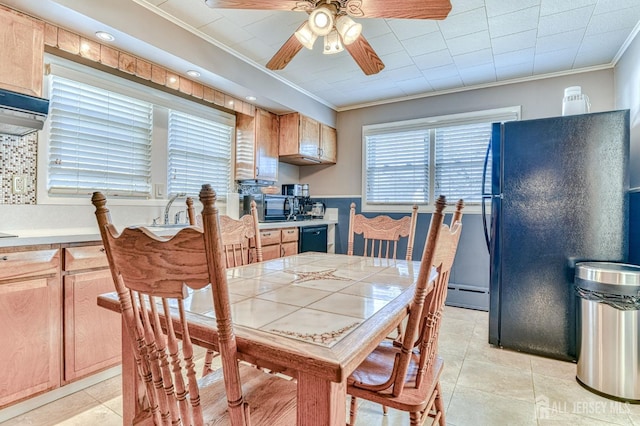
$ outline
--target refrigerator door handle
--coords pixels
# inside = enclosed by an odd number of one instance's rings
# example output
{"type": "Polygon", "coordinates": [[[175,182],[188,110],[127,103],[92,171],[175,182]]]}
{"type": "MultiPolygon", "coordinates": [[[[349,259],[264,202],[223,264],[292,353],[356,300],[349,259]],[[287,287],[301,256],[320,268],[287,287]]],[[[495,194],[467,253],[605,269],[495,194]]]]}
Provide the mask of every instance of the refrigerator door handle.
{"type": "Polygon", "coordinates": [[[483,168],[482,189],[482,204],[481,202],[483,227],[486,245],[490,254],[490,241],[487,222],[486,211],[486,203],[487,199],[491,200],[492,194],[487,194],[485,185],[486,181],[489,156],[491,151],[491,140],[489,140],[484,160],[483,168]]]}

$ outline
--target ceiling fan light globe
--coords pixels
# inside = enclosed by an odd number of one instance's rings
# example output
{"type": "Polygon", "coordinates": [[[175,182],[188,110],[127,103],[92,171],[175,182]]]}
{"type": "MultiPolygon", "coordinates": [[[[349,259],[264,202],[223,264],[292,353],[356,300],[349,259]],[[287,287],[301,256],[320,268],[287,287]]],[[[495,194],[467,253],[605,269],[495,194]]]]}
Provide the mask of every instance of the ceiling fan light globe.
{"type": "Polygon", "coordinates": [[[336,28],[342,39],[342,41],[345,45],[349,45],[356,41],[356,40],[360,35],[362,31],[362,25],[354,21],[346,15],[340,15],[336,20],[336,28]]]}
{"type": "Polygon", "coordinates": [[[317,36],[312,30],[310,26],[307,21],[299,30],[297,30],[294,34],[298,41],[305,47],[311,51],[315,42],[317,38],[317,36]]]}
{"type": "Polygon", "coordinates": [[[340,36],[336,30],[334,30],[324,37],[324,43],[323,54],[333,54],[341,52],[345,49],[342,42],[340,36]]]}
{"type": "Polygon", "coordinates": [[[329,6],[325,5],[321,5],[311,12],[308,21],[312,31],[319,36],[324,36],[328,34],[333,29],[334,25],[335,17],[335,13],[329,6]]]}

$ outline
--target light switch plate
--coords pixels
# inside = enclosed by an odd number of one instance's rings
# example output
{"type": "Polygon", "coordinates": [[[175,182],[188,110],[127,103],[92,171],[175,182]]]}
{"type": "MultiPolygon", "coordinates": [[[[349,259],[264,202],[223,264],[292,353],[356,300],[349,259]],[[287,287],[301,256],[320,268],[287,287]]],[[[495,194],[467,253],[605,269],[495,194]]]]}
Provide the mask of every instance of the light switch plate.
{"type": "Polygon", "coordinates": [[[164,198],[165,194],[165,185],[160,183],[156,183],[155,185],[154,183],[154,194],[155,198],[160,199],[164,198]]]}

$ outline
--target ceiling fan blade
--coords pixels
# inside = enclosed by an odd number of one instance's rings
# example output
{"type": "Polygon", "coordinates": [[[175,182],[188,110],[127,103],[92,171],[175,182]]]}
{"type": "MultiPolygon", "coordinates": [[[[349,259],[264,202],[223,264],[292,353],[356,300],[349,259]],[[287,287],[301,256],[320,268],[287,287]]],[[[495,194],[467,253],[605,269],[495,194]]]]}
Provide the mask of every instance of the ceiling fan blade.
{"type": "Polygon", "coordinates": [[[270,60],[266,65],[267,68],[273,70],[280,70],[285,68],[286,66],[293,58],[302,48],[303,46],[293,34],[282,46],[270,60]]]}
{"type": "Polygon", "coordinates": [[[298,0],[205,0],[205,4],[211,8],[230,9],[243,9],[266,10],[291,10],[295,9],[298,2],[298,0]]]}
{"type": "MultiPolygon", "coordinates": [[[[363,0],[360,4],[358,9],[349,12],[353,16],[357,16],[362,13],[361,17],[372,18],[428,19],[441,20],[447,17],[452,7],[450,0],[363,0]]],[[[350,5],[347,5],[348,10],[350,5]]]]}
{"type": "Polygon", "coordinates": [[[345,47],[362,70],[367,75],[375,74],[381,71],[385,66],[371,46],[361,34],[354,43],[345,46],[345,47]]]}

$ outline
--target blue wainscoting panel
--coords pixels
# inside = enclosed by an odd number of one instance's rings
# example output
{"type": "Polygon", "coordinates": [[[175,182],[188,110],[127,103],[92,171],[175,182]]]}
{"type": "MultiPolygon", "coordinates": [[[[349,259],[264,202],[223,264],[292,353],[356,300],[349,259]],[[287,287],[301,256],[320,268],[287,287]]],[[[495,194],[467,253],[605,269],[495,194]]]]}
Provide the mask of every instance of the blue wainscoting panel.
{"type": "MultiPolygon", "coordinates": [[[[463,218],[463,230],[451,275],[447,301],[447,305],[465,307],[483,310],[488,310],[489,304],[489,256],[485,243],[482,225],[482,217],[478,214],[465,214],[463,218]]],[[[338,208],[338,223],[336,227],[335,244],[335,252],[341,254],[346,254],[348,238],[350,205],[353,201],[356,205],[356,212],[361,214],[361,198],[314,198],[314,201],[324,202],[327,208],[338,208]]],[[[419,212],[417,225],[413,259],[419,260],[424,249],[425,240],[432,214],[419,212]]],[[[357,253],[361,253],[363,248],[363,240],[356,238],[353,249],[357,253]]],[[[398,247],[398,258],[404,258],[406,253],[406,247],[398,247]]],[[[372,217],[386,213],[367,212],[362,214],[368,217],[372,217]]],[[[387,214],[393,218],[399,218],[407,214],[387,214]]],[[[447,214],[444,222],[449,223],[451,219],[451,214],[447,214]]]]}
{"type": "Polygon", "coordinates": [[[640,265],[640,192],[629,192],[629,250],[628,261],[632,264],[640,265]]]}

